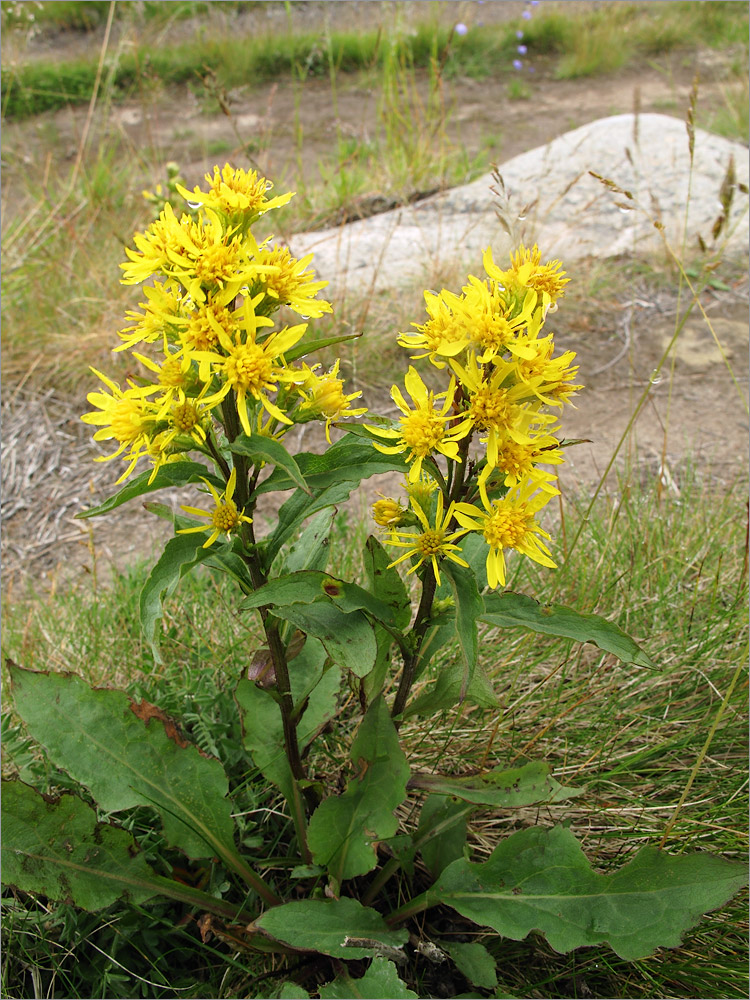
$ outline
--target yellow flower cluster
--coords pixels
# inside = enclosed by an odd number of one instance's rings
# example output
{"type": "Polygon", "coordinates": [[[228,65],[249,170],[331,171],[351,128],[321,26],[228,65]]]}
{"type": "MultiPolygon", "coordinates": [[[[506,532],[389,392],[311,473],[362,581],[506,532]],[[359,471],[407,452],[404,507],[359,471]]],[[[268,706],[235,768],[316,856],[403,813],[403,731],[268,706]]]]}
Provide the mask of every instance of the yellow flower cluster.
{"type": "Polygon", "coordinates": [[[428,321],[399,336],[399,344],[450,377],[445,390],[431,391],[413,366],[403,381],[412,403],[407,402],[399,386],[392,386],[392,396],[402,415],[394,427],[369,426],[377,449],[388,454],[404,453],[410,468],[405,486],[410,506],[383,497],[373,508],[374,521],[388,531],[387,543],[408,549],[393,565],[412,556],[411,573],[423,564],[431,565],[439,581],[438,561],[444,557],[465,566],[456,540],[471,531],[480,532],[488,545],[487,574],[490,587],[505,585],[505,549],[514,549],[547,566],[555,566],[543,539],[550,536],[536,523],[536,514],[557,492],[555,475],[543,467],[563,462],[554,410],[560,408],[581,386],[572,384],[577,372],[572,351],[554,357],[553,334],[541,334],[547,315],[555,309],[568,281],[559,261],[543,262],[536,244],[531,250],[520,246],[504,271],[495,264],[490,248],[484,254],[485,279],[470,276],[460,295],[448,291],[424,292],[428,321]]]}
{"type": "Polygon", "coordinates": [[[121,456],[128,464],[118,483],[129,475],[142,457],[153,464],[152,479],[163,464],[178,460],[191,450],[203,451],[220,465],[223,450],[227,488],[223,502],[213,490],[217,513],[212,528],[226,524],[230,533],[243,518],[231,516],[235,480],[230,481],[227,445],[240,433],[281,438],[290,425],[315,420],[325,422],[327,439],[333,422],[367,412],[353,405],[360,393],[345,394],[337,361],[329,372],[292,361],[307,355],[302,343],[307,323],[278,324],[281,307],[306,319],[331,312],[331,304],[315,296],[328,283],[316,280],[309,256],[297,261],[287,248],[257,241],[250,230],[259,217],[289,201],[293,192],[269,198],[270,182],[254,173],[227,166],[206,176],[207,190],[188,190],[174,183],[192,211],[178,216],[168,202],[147,230],[134,236],[135,249],[126,249],[128,259],[123,265],[123,284],[145,283],[140,309],[128,312],[117,351],[129,351],[143,374],[121,386],[92,368],[105,387],[87,396],[94,409],[81,419],[97,427],[95,439],[115,442],[115,453],[100,460],[121,456]]]}

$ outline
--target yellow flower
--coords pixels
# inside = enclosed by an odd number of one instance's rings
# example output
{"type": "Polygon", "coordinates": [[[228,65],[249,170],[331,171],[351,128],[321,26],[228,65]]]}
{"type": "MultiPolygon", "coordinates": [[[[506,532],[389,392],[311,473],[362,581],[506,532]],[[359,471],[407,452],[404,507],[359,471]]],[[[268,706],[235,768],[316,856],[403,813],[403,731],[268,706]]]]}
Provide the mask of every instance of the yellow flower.
{"type": "Polygon", "coordinates": [[[214,166],[213,175],[205,173],[205,179],[209,187],[206,193],[196,186],[191,192],[177,183],[176,188],[187,201],[200,203],[202,207],[220,212],[236,222],[241,219],[245,226],[249,225],[266,212],[286,204],[293,196],[293,191],[270,199],[265,198],[273,184],[253,171],[248,172],[240,168],[234,169],[227,162],[221,172],[218,166],[214,166]]]}
{"type": "Polygon", "coordinates": [[[275,302],[275,306],[285,305],[306,318],[317,318],[332,311],[332,306],[328,301],[315,299],[317,292],[328,285],[328,281],[315,281],[315,272],[305,270],[313,258],[313,253],[297,261],[286,247],[264,247],[260,248],[254,258],[258,264],[274,268],[263,275],[250,291],[254,293],[261,289],[275,302]]]}
{"type": "Polygon", "coordinates": [[[239,327],[239,310],[232,311],[229,307],[235,297],[234,288],[230,287],[215,294],[208,294],[205,300],[183,318],[180,331],[181,342],[188,350],[201,351],[212,350],[218,343],[221,332],[231,336],[239,327]]]}
{"type": "Polygon", "coordinates": [[[255,314],[254,307],[262,297],[262,293],[251,300],[246,298],[243,304],[241,326],[245,333],[244,339],[239,329],[231,338],[225,331],[218,329],[219,345],[225,353],[198,350],[193,356],[200,362],[199,379],[209,383],[212,371],[225,383],[211,399],[219,401],[231,391],[235,392],[239,418],[245,433],[250,436],[251,430],[246,401],[250,397],[260,402],[270,415],[286,425],[293,423],[268,397],[267,393],[277,391],[280,382],[293,383],[298,375],[283,364],[283,355],[301,339],[306,329],[306,323],[272,333],[261,344],[256,341],[257,327],[274,325],[270,319],[255,314]]]}
{"type": "Polygon", "coordinates": [[[424,294],[426,310],[430,318],[425,324],[410,324],[419,332],[400,334],[397,343],[404,348],[421,350],[422,353],[412,354],[412,360],[427,357],[437,368],[445,368],[445,363],[441,359],[445,357],[455,357],[463,351],[469,342],[469,335],[465,322],[465,317],[458,311],[461,304],[460,297],[445,289],[438,294],[428,290],[424,294]]]}
{"type": "Polygon", "coordinates": [[[394,528],[385,544],[405,548],[406,552],[390,564],[388,569],[408,559],[416,557],[416,561],[406,573],[411,574],[427,561],[431,564],[438,586],[441,582],[438,563],[440,559],[447,558],[464,567],[469,565],[457,554],[461,551],[460,546],[453,544],[455,540],[466,534],[466,529],[450,532],[449,527],[454,515],[454,503],[444,512],[443,496],[440,491],[437,495],[437,507],[433,526],[419,504],[413,503],[412,507],[422,527],[422,531],[404,531],[394,528]]]}
{"type": "Polygon", "coordinates": [[[126,253],[130,260],[119,265],[125,274],[121,280],[122,284],[136,284],[142,282],[167,266],[170,260],[170,252],[179,252],[183,242],[180,222],[176,218],[170,204],[167,203],[157,219],[152,223],[144,233],[135,234],[134,239],[138,252],[126,247],[126,253]]]}
{"type": "Polygon", "coordinates": [[[163,337],[174,339],[180,321],[182,300],[178,284],[169,278],[165,281],[154,280],[153,285],[145,286],[143,290],[147,301],[139,304],[143,312],[129,311],[125,315],[131,324],[117,334],[124,342],[113,349],[116,352],[129,349],[139,343],[151,343],[163,337]]]}
{"type": "Polygon", "coordinates": [[[489,547],[486,565],[489,587],[505,586],[506,572],[504,549],[509,548],[514,549],[543,565],[555,568],[548,549],[540,537],[549,539],[549,535],[536,523],[535,514],[559,491],[534,493],[537,484],[532,481],[511,491],[504,497],[489,503],[485,500],[485,511],[472,504],[462,502],[455,505],[455,518],[466,530],[480,531],[489,547]]]}
{"type": "Polygon", "coordinates": [[[125,459],[129,464],[127,469],[117,481],[118,483],[127,478],[148,446],[149,432],[158,419],[161,405],[146,398],[160,390],[158,385],[135,387],[131,383],[129,389],[123,390],[114,382],[92,367],[91,371],[99,377],[110,390],[110,394],[103,392],[92,392],[87,395],[87,400],[100,410],[83,414],[81,421],[101,427],[93,435],[95,440],[115,440],[120,445],[112,455],[94,459],[98,461],[107,461],[119,456],[129,449],[125,459]]]}
{"type": "Polygon", "coordinates": [[[406,462],[413,462],[408,477],[410,484],[419,480],[422,463],[434,450],[455,461],[460,461],[457,442],[469,433],[471,421],[463,420],[451,428],[446,425],[454,418],[448,414],[453,404],[455,382],[452,378],[447,391],[437,395],[427,388],[416,370],[411,365],[403,382],[415,405],[411,409],[397,386],[392,387],[392,397],[404,415],[400,419],[400,429],[389,429],[368,425],[367,429],[375,435],[397,443],[387,446],[375,441],[375,448],[385,454],[407,453],[406,462]],[[435,402],[442,397],[445,402],[440,410],[435,409],[435,402]]]}
{"type": "Polygon", "coordinates": [[[533,290],[528,290],[521,301],[517,302],[514,296],[505,296],[496,286],[491,289],[474,276],[469,276],[470,284],[463,289],[464,293],[460,305],[464,326],[469,332],[471,342],[481,348],[478,360],[484,365],[513,347],[521,331],[530,322],[537,300],[537,293],[533,290]]]}
{"type": "Polygon", "coordinates": [[[386,528],[394,528],[403,524],[404,522],[403,518],[410,514],[409,510],[398,501],[389,497],[385,497],[381,495],[382,499],[375,501],[372,506],[372,515],[373,519],[378,526],[386,528]]]}
{"type": "Polygon", "coordinates": [[[331,444],[330,429],[332,423],[344,417],[357,417],[367,412],[367,407],[351,408],[351,402],[361,397],[361,390],[346,396],[343,391],[343,382],[338,376],[340,359],[338,359],[326,375],[318,376],[314,370],[303,364],[304,381],[298,385],[298,390],[304,401],[295,414],[295,420],[300,423],[306,422],[307,419],[326,418],[326,440],[331,444]]]}
{"type": "Polygon", "coordinates": [[[533,351],[518,360],[517,367],[518,378],[527,384],[540,400],[551,406],[560,406],[569,401],[569,397],[584,387],[571,382],[578,374],[578,366],[570,365],[576,356],[575,352],[568,351],[556,358],[552,358],[553,338],[549,336],[533,342],[533,351]]]}
{"type": "Polygon", "coordinates": [[[552,422],[555,418],[537,412],[540,405],[527,384],[515,382],[516,363],[497,360],[491,369],[485,370],[478,365],[475,356],[471,353],[465,368],[452,360],[451,365],[468,397],[468,406],[464,414],[471,425],[487,435],[479,440],[487,445],[487,464],[493,468],[497,465],[500,443],[506,436],[520,444],[529,444],[528,426],[531,420],[542,423],[552,422]]]}
{"type": "Polygon", "coordinates": [[[252,519],[239,512],[232,498],[235,490],[237,477],[236,468],[233,468],[226,486],[225,494],[221,498],[211,483],[207,479],[203,480],[208,487],[215,502],[215,507],[213,511],[206,511],[190,506],[181,505],[181,509],[190,514],[208,519],[210,524],[177,530],[178,534],[194,533],[204,531],[212,532],[202,548],[209,548],[222,533],[226,533],[228,537],[239,529],[241,523],[252,523],[252,519]]]}
{"type": "Polygon", "coordinates": [[[566,272],[560,270],[563,264],[558,260],[549,261],[542,266],[540,252],[536,244],[531,251],[521,245],[515,254],[510,254],[511,266],[508,270],[502,270],[495,265],[490,247],[484,251],[483,260],[485,270],[489,277],[506,287],[516,285],[534,290],[542,295],[544,315],[564,293],[564,288],[570,279],[564,277],[566,272]]]}

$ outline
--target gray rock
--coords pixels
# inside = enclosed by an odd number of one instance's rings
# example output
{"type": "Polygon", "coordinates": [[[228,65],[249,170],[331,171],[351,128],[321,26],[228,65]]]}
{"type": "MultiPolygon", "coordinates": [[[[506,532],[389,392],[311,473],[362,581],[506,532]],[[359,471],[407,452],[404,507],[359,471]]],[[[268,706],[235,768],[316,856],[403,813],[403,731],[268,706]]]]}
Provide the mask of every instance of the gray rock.
{"type": "MultiPolygon", "coordinates": [[[[627,254],[645,256],[663,251],[663,239],[653,222],[661,219],[666,239],[678,253],[686,230],[688,248],[697,248],[698,233],[712,247],[711,228],[721,212],[720,191],[732,158],[737,182],[748,185],[748,150],[742,145],[696,128],[692,171],[686,122],[660,114],[624,114],[595,121],[504,163],[500,168],[506,197],[498,197],[492,175],[410,205],[336,228],[297,234],[289,243],[296,257],[314,251],[316,272],[331,283],[327,294],[362,296],[377,290],[427,282],[437,267],[452,266],[480,270],[482,249],[491,244],[496,262],[505,265],[508,250],[520,240],[530,245],[537,241],[544,259],[559,257],[565,262],[627,254]],[[632,194],[632,200],[608,188],[588,172],[592,170],[632,194]],[[497,207],[502,207],[511,232],[510,236],[498,219],[497,207]]],[[[748,197],[735,186],[728,225],[717,241],[730,254],[748,252],[748,197]]]]}

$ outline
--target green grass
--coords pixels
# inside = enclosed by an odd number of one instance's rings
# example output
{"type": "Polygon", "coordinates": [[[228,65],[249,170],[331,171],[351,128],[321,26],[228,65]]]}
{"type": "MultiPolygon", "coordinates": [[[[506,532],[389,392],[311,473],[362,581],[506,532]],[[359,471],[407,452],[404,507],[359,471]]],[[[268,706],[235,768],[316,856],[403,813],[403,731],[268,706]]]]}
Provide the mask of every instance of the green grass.
{"type": "MultiPolygon", "coordinates": [[[[620,866],[640,845],[661,843],[672,852],[703,850],[744,859],[747,847],[746,718],[747,524],[745,483],[716,484],[686,463],[674,471],[681,496],[661,491],[655,478],[641,469],[623,475],[611,492],[597,501],[573,550],[569,548],[588,501],[565,494],[562,523],[552,529],[559,571],[547,571],[522,558],[512,562],[509,587],[611,618],[640,640],[656,665],[652,671],[623,665],[594,648],[511,630],[484,636],[485,664],[500,698],[500,713],[463,707],[430,724],[408,722],[401,731],[414,767],[431,766],[439,755],[443,771],[544,758],[563,783],[587,787],[582,798],[526,816],[478,814],[471,844],[484,857],[498,839],[527,822],[550,824],[567,816],[596,867],[620,866]],[[739,666],[741,672],[706,754],[697,768],[709,733],[739,666]],[[694,782],[681,809],[674,813],[691,776],[694,782]]],[[[167,605],[163,668],[156,669],[136,627],[138,591],[147,567],[136,566],[99,587],[60,585],[52,596],[30,589],[5,594],[3,652],[24,666],[77,671],[94,683],[114,683],[180,717],[190,737],[225,762],[241,812],[250,811],[242,836],[248,847],[285,842],[289,825],[242,762],[231,691],[249,661],[256,640],[252,623],[235,614],[231,588],[202,574],[187,578],[167,605]]],[[[12,998],[46,995],[54,981],[57,996],[269,996],[258,962],[213,940],[205,946],[177,907],[165,902],[87,916],[61,904],[43,904],[24,894],[7,895],[2,995],[12,998]]],[[[560,957],[536,936],[521,942],[485,940],[499,961],[504,989],[520,997],[590,996],[628,998],[742,997],[747,993],[746,902],[741,897],[699,923],[677,950],[663,950],[647,960],[626,964],[604,947],[560,957]]],[[[39,788],[68,789],[71,780],[48,765],[9,714],[4,733],[5,766],[39,788]]],[[[366,525],[339,517],[331,547],[338,573],[357,574],[366,525]]],[[[335,734],[325,738],[311,767],[333,775],[344,752],[335,734]]],[[[137,810],[128,821],[155,859],[171,859],[137,810]]],[[[440,912],[427,911],[427,932],[440,912]]]]}

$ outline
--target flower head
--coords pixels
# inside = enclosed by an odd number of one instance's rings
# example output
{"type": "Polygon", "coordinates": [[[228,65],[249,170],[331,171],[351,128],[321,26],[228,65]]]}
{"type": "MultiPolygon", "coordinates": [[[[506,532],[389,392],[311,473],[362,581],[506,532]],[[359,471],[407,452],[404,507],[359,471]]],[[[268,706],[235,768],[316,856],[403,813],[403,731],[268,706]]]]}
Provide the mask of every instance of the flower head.
{"type": "Polygon", "coordinates": [[[236,485],[237,475],[236,468],[233,467],[224,494],[220,496],[212,484],[207,480],[203,480],[208,487],[215,502],[214,511],[206,511],[190,506],[181,505],[181,509],[190,514],[209,519],[209,524],[178,530],[178,534],[194,533],[204,531],[210,531],[210,536],[202,548],[209,548],[223,532],[229,537],[232,533],[236,533],[242,523],[252,523],[252,519],[239,512],[236,505],[232,499],[236,485]]]}
{"type": "Polygon", "coordinates": [[[419,478],[423,460],[436,451],[455,461],[459,460],[457,442],[469,433],[470,422],[462,419],[452,427],[447,426],[455,417],[448,414],[453,404],[455,382],[452,378],[446,392],[437,395],[427,388],[416,370],[411,365],[403,382],[415,405],[410,407],[397,385],[392,387],[392,397],[404,415],[400,419],[400,429],[368,426],[368,430],[375,435],[396,442],[388,446],[375,442],[375,448],[386,454],[407,453],[406,460],[413,463],[410,468],[408,478],[410,483],[416,482],[419,478]],[[435,409],[435,404],[442,397],[444,401],[440,409],[435,409]]]}
{"type": "Polygon", "coordinates": [[[455,540],[466,534],[466,528],[450,532],[450,525],[454,515],[454,507],[452,503],[444,513],[443,493],[438,492],[436,510],[432,521],[418,504],[412,502],[412,507],[422,529],[405,531],[394,528],[385,544],[407,549],[404,553],[390,564],[390,568],[410,558],[417,558],[407,573],[412,573],[425,563],[431,563],[438,586],[441,581],[438,562],[445,557],[460,565],[468,567],[466,561],[457,554],[461,551],[460,546],[454,544],[455,540]]]}
{"type": "Polygon", "coordinates": [[[486,564],[489,587],[505,586],[506,572],[504,549],[509,548],[514,549],[543,565],[554,568],[556,564],[552,561],[549,550],[541,539],[551,537],[536,523],[535,516],[554,494],[544,491],[534,494],[537,484],[532,481],[511,491],[504,497],[485,504],[484,511],[472,504],[459,502],[455,506],[455,518],[465,529],[481,532],[489,547],[486,564]]]}

